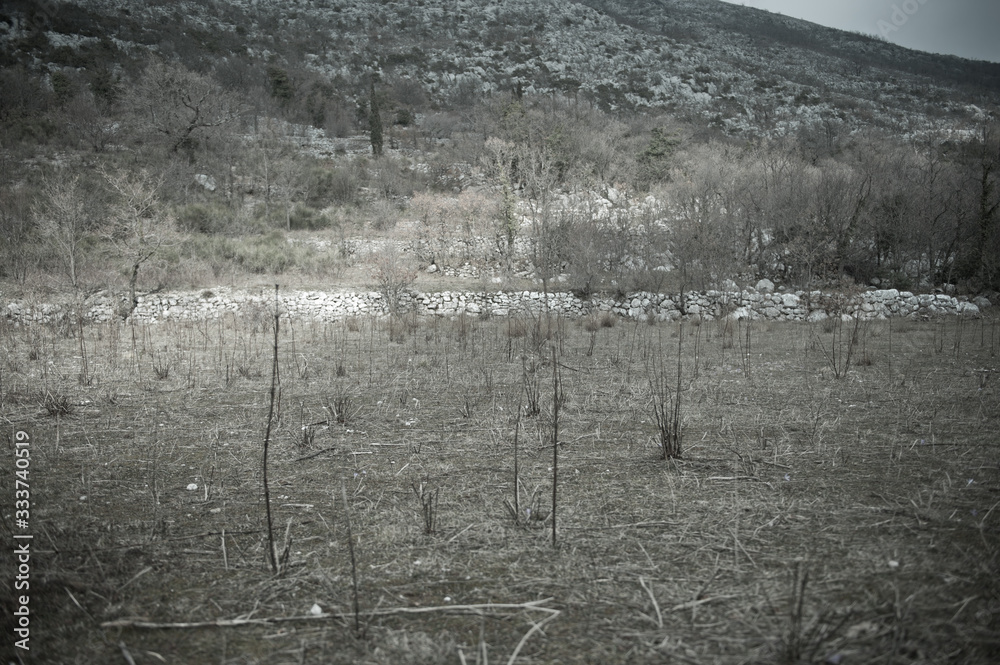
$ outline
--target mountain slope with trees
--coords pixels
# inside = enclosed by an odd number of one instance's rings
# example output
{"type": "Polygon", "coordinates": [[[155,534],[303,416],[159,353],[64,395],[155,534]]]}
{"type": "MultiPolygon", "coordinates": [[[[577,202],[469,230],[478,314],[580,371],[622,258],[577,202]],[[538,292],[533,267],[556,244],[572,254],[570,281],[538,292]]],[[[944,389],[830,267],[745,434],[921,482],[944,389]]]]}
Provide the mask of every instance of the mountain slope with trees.
{"type": "Polygon", "coordinates": [[[908,51],[871,36],[847,33],[752,9],[709,0],[557,1],[422,0],[418,3],[342,1],[173,3],[82,0],[62,3],[10,2],[0,12],[3,148],[0,197],[7,279],[26,284],[29,274],[49,274],[48,288],[160,288],[236,275],[297,272],[322,281],[351,263],[288,240],[307,232],[342,239],[363,232],[398,236],[417,248],[448,237],[459,243],[495,237],[493,252],[464,257],[415,252],[418,262],[470,259],[503,276],[563,277],[579,290],[688,289],[767,277],[801,285],[842,280],[915,288],[945,285],[975,291],[1000,287],[997,99],[1000,94],[1000,65],[908,51]],[[156,195],[157,237],[139,271],[125,271],[114,231],[101,221],[122,202],[114,184],[128,173],[143,173],[156,195]],[[519,241],[529,243],[526,265],[514,265],[511,251],[519,241]],[[86,191],[86,207],[64,199],[86,191]]]}

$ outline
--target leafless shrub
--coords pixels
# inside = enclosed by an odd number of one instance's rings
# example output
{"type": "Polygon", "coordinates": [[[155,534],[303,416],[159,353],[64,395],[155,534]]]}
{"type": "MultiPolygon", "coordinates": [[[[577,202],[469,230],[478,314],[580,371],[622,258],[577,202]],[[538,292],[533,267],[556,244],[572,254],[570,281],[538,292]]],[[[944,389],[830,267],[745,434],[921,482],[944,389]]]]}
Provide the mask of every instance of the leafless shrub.
{"type": "Polygon", "coordinates": [[[371,260],[373,269],[372,275],[377,289],[384,299],[390,314],[397,314],[401,309],[400,300],[416,279],[416,268],[393,246],[389,245],[373,255],[371,260]]]}
{"type": "Polygon", "coordinates": [[[868,322],[862,320],[860,316],[848,317],[838,315],[824,321],[824,333],[829,327],[830,341],[826,342],[822,340],[815,339],[818,334],[813,327],[812,332],[816,346],[820,349],[829,367],[833,372],[836,378],[845,378],[852,364],[872,364],[873,360],[867,349],[868,322]],[[861,361],[856,360],[856,353],[861,353],[861,361]]]}
{"type": "Polygon", "coordinates": [[[154,374],[157,380],[164,380],[168,378],[171,369],[170,362],[161,358],[154,357],[152,363],[154,374]]]}
{"type": "Polygon", "coordinates": [[[669,378],[661,371],[655,373],[649,377],[650,388],[652,397],[652,409],[659,437],[659,441],[663,459],[681,457],[680,420],[680,405],[679,394],[672,391],[669,378]]]}

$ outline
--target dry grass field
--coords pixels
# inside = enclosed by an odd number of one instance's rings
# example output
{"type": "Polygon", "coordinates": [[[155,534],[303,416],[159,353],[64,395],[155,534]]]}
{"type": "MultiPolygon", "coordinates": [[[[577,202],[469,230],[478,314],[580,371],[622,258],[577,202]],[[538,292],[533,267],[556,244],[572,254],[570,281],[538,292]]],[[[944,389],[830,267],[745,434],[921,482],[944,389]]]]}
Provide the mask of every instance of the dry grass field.
{"type": "MultiPolygon", "coordinates": [[[[14,533],[15,431],[30,435],[31,651],[4,656],[32,663],[380,663],[927,663],[1000,663],[1000,359],[1000,333],[994,320],[883,321],[866,324],[641,324],[619,320],[433,318],[353,319],[333,324],[280,320],[277,391],[267,470],[277,574],[271,568],[262,461],[272,378],[273,318],[263,311],[206,322],[3,328],[0,403],[6,444],[2,462],[3,530],[14,533]],[[653,405],[677,406],[678,386],[681,456],[664,460],[653,405]],[[558,446],[552,447],[558,375],[558,446]]],[[[13,632],[14,600],[4,595],[4,648],[13,632]]],[[[3,579],[14,578],[14,561],[3,557],[3,579]]]]}

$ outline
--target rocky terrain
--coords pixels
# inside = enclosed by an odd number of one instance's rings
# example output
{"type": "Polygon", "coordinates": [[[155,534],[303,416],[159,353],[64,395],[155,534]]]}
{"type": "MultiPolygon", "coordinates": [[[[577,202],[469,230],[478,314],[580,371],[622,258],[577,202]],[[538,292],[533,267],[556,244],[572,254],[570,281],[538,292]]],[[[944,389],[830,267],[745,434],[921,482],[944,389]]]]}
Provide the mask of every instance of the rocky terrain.
{"type": "Polygon", "coordinates": [[[295,3],[236,0],[194,3],[81,0],[44,3],[33,24],[43,26],[39,37],[13,12],[0,21],[0,43],[42,46],[34,55],[64,60],[81,51],[116,51],[133,59],[147,52],[182,61],[197,70],[216,69],[236,85],[256,63],[311,71],[324,79],[347,101],[364,97],[364,82],[372,71],[398,89],[405,107],[418,112],[467,107],[486,94],[512,91],[587,101],[607,110],[670,111],[731,134],[818,132],[829,135],[871,125],[911,133],[952,128],[957,122],[974,120],[979,107],[996,103],[1000,92],[1000,65],[907,50],[870,35],[847,33],[764,11],[711,0],[560,1],[424,0],[417,2],[367,2],[359,0],[322,0],[295,3]]]}

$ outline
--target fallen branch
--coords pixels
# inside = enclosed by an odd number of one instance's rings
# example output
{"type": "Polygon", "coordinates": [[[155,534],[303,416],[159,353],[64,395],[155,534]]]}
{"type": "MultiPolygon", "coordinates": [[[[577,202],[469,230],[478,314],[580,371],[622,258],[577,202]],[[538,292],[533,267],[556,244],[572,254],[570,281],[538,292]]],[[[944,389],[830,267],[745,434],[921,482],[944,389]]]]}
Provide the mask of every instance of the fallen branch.
{"type": "MultiPolygon", "coordinates": [[[[283,617],[272,617],[252,619],[221,619],[209,621],[165,623],[140,620],[121,619],[102,623],[101,628],[160,629],[189,629],[238,627],[302,621],[303,622],[336,619],[347,619],[352,617],[354,613],[328,612],[328,613],[283,617]]],[[[540,605],[553,599],[548,598],[524,603],[455,605],[422,607],[405,607],[376,609],[365,613],[370,616],[386,616],[435,613],[468,614],[481,616],[509,614],[514,611],[532,610],[544,612],[554,616],[560,611],[540,605]]]]}
{"type": "Polygon", "coordinates": [[[326,453],[331,452],[336,450],[336,447],[330,447],[308,455],[294,459],[294,462],[304,461],[312,459],[326,453]]]}
{"type": "Polygon", "coordinates": [[[667,611],[672,612],[688,609],[692,609],[707,603],[722,600],[739,597],[736,595],[722,595],[696,600],[690,601],[673,606],[667,611]]]}

